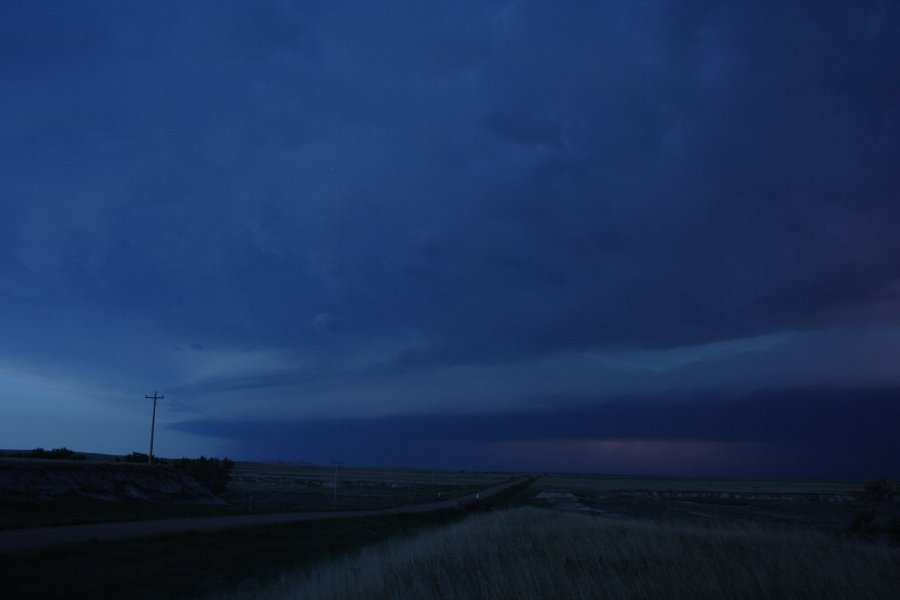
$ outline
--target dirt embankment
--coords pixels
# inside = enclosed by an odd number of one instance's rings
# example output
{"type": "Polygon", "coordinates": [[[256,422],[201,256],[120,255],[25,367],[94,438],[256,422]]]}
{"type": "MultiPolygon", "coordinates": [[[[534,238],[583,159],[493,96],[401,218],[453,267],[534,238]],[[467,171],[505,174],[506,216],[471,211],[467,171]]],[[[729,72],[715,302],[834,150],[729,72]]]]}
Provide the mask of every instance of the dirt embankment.
{"type": "Polygon", "coordinates": [[[109,501],[138,500],[160,502],[218,504],[223,503],[199,483],[184,473],[173,468],[160,465],[154,465],[13,459],[1,459],[0,464],[0,501],[13,502],[49,500],[67,497],[81,497],[109,501]]]}

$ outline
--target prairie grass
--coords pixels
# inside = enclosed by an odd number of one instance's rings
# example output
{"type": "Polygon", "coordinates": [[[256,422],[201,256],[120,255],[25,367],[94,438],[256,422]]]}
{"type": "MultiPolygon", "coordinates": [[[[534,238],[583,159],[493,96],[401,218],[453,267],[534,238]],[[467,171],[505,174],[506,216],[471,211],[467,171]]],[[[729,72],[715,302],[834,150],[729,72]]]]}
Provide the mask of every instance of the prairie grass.
{"type": "Polygon", "coordinates": [[[274,581],[283,573],[307,567],[338,556],[344,556],[397,536],[406,538],[459,521],[464,516],[454,509],[419,513],[328,519],[217,531],[202,531],[135,539],[96,541],[83,544],[63,545],[2,555],[0,570],[0,598],[7,600],[45,598],[89,598],[93,600],[147,600],[200,598],[234,589],[246,581],[274,581]]]}
{"type": "Polygon", "coordinates": [[[334,468],[306,465],[283,465],[259,463],[237,463],[232,472],[232,478],[222,499],[235,506],[245,506],[257,512],[320,511],[330,510],[335,507],[339,510],[367,510],[422,503],[468,494],[509,479],[510,474],[393,468],[341,468],[336,472],[334,468]],[[335,496],[334,481],[336,475],[338,488],[335,496]]]}
{"type": "Polygon", "coordinates": [[[521,509],[478,515],[411,539],[395,540],[369,547],[358,554],[318,565],[305,572],[287,573],[262,588],[249,584],[237,590],[236,598],[380,599],[435,598],[447,599],[612,598],[700,599],[705,598],[900,598],[900,548],[845,539],[821,532],[771,529],[754,526],[715,526],[618,520],[532,508],[521,509]]]}
{"type": "Polygon", "coordinates": [[[538,489],[562,489],[582,495],[610,492],[629,491],[689,491],[800,494],[808,493],[831,494],[862,493],[866,482],[859,480],[827,480],[807,478],[748,478],[714,477],[678,477],[579,475],[556,474],[542,476],[534,486],[538,489]]]}

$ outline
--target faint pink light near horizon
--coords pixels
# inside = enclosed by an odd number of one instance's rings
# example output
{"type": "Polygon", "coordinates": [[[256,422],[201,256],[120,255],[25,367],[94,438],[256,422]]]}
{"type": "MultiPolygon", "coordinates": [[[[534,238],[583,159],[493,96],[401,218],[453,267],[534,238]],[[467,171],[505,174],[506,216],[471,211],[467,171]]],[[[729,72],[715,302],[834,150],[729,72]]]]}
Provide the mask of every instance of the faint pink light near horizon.
{"type": "Polygon", "coordinates": [[[683,440],[550,440],[530,441],[498,442],[490,444],[490,451],[497,463],[508,469],[520,469],[601,473],[680,475],[703,475],[730,474],[723,469],[752,460],[754,456],[770,456],[778,450],[770,444],[751,442],[730,442],[683,440]]]}

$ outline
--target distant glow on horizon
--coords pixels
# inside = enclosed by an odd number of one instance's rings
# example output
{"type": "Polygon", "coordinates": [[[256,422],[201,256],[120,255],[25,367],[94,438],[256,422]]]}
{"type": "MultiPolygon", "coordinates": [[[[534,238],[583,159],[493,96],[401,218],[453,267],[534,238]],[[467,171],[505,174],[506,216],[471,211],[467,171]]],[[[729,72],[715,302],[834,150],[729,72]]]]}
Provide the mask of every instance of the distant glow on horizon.
{"type": "Polygon", "coordinates": [[[526,469],[529,464],[535,470],[594,473],[656,475],[732,475],[735,460],[743,461],[746,456],[772,455],[784,450],[782,445],[754,442],[727,442],[683,440],[550,440],[546,441],[522,441],[496,442],[489,445],[497,463],[512,470],[526,469]]]}
{"type": "MultiPolygon", "coordinates": [[[[34,372],[7,365],[0,369],[0,437],[5,449],[23,450],[38,447],[67,447],[75,451],[120,454],[147,450],[144,446],[149,434],[151,408],[141,392],[129,397],[120,392],[82,384],[66,377],[34,372]]],[[[218,440],[169,429],[167,423],[182,417],[185,411],[197,413],[176,399],[159,402],[156,442],[161,456],[177,457],[203,454],[211,455],[226,452],[226,446],[218,440]]]]}

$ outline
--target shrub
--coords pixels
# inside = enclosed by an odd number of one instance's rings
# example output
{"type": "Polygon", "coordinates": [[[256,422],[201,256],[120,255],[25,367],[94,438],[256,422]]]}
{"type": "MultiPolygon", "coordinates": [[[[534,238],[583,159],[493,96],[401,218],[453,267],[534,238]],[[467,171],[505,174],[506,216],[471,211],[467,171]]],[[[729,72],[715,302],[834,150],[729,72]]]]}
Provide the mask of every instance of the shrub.
{"type": "Polygon", "coordinates": [[[27,454],[18,454],[17,456],[25,458],[59,460],[86,460],[86,455],[75,452],[65,447],[53,449],[49,451],[39,447],[34,449],[27,454]]]}
{"type": "Polygon", "coordinates": [[[149,462],[149,455],[144,453],[136,452],[132,452],[132,453],[122,458],[124,462],[133,463],[145,463],[149,462]]]}
{"type": "Polygon", "coordinates": [[[202,456],[196,459],[182,458],[172,462],[174,467],[184,472],[202,484],[215,494],[223,492],[230,478],[229,473],[235,464],[231,459],[208,458],[202,456]]]}
{"type": "MultiPolygon", "coordinates": [[[[132,463],[149,463],[149,454],[138,452],[133,452],[129,455],[122,457],[121,461],[132,463]]],[[[153,463],[158,464],[169,464],[169,460],[155,456],[153,458],[153,463]]]]}

